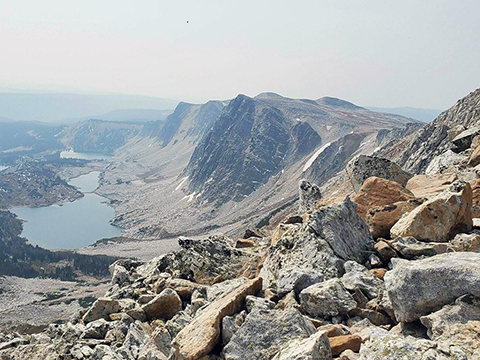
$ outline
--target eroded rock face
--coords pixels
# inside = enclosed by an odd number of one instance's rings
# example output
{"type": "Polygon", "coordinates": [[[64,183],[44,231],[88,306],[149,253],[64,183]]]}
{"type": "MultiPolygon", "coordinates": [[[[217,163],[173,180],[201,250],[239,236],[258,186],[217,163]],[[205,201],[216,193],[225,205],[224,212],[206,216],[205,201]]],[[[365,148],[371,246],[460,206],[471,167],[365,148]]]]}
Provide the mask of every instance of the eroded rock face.
{"type": "Polygon", "coordinates": [[[366,180],[358,191],[357,194],[352,200],[358,205],[357,210],[358,214],[365,220],[370,209],[379,206],[391,205],[398,202],[411,200],[415,199],[415,195],[398,183],[398,182],[377,177],[371,177],[366,180]]]}
{"type": "Polygon", "coordinates": [[[283,347],[293,339],[306,339],[317,332],[312,323],[304,318],[299,311],[291,307],[287,311],[271,310],[255,310],[247,316],[244,323],[235,333],[228,344],[223,351],[224,358],[227,360],[240,360],[249,359],[256,360],[273,358],[283,347]]]}
{"type": "Polygon", "coordinates": [[[315,202],[323,197],[321,195],[320,189],[317,185],[313,184],[303,178],[299,183],[299,214],[303,214],[311,212],[315,210],[315,202]]]}
{"type": "Polygon", "coordinates": [[[418,240],[427,241],[445,242],[452,238],[458,233],[471,231],[473,226],[471,210],[472,198],[472,192],[470,184],[457,180],[446,190],[432,199],[424,203],[409,213],[405,214],[391,229],[391,238],[395,238],[401,236],[412,236],[418,240]]]}
{"type": "MultiPolygon", "coordinates": [[[[255,295],[262,288],[262,278],[257,278],[249,281],[235,290],[210,304],[201,315],[197,316],[191,323],[181,330],[172,342],[172,345],[174,349],[175,359],[182,360],[195,360],[209,354],[220,339],[220,328],[222,320],[225,316],[230,316],[239,311],[243,305],[246,295],[255,295]]],[[[230,345],[238,332],[237,332],[228,345],[230,345]]]]}
{"type": "Polygon", "coordinates": [[[417,320],[423,316],[438,310],[464,294],[480,295],[480,254],[467,252],[460,252],[437,255],[426,259],[411,261],[396,259],[391,259],[394,266],[393,270],[387,272],[384,278],[386,289],[394,310],[397,321],[405,321],[409,322],[417,320]]]}
{"type": "Polygon", "coordinates": [[[338,257],[344,260],[355,260],[362,263],[368,259],[369,254],[373,249],[374,244],[368,227],[363,220],[357,213],[357,206],[347,197],[344,201],[334,206],[321,208],[310,216],[306,222],[306,226],[310,227],[315,233],[319,237],[326,240],[338,257]]]}
{"type": "Polygon", "coordinates": [[[359,155],[350,161],[346,166],[346,170],[354,189],[358,192],[365,180],[373,176],[389,180],[395,181],[403,186],[407,185],[407,182],[413,175],[405,171],[397,164],[387,159],[363,155],[359,155]]]}
{"type": "Polygon", "coordinates": [[[340,279],[335,278],[324,282],[315,284],[305,289],[301,292],[299,297],[302,308],[306,313],[312,316],[324,316],[329,317],[336,316],[340,314],[346,314],[352,309],[356,308],[357,304],[350,293],[346,289],[340,279]]]}

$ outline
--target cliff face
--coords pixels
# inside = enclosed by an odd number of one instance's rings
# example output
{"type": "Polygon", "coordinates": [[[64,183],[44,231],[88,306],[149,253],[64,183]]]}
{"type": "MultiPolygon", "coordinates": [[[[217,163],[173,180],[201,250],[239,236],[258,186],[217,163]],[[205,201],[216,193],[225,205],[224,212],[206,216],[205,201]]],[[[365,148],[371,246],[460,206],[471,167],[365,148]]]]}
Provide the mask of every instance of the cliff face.
{"type": "Polygon", "coordinates": [[[396,161],[407,170],[414,173],[419,173],[424,172],[433,158],[445,152],[449,149],[454,149],[453,145],[450,141],[458,134],[467,129],[480,125],[480,89],[477,89],[465,97],[459,100],[450,108],[442,113],[432,122],[428,124],[407,139],[402,139],[397,142],[394,142],[383,148],[377,155],[386,156],[396,161]]]}

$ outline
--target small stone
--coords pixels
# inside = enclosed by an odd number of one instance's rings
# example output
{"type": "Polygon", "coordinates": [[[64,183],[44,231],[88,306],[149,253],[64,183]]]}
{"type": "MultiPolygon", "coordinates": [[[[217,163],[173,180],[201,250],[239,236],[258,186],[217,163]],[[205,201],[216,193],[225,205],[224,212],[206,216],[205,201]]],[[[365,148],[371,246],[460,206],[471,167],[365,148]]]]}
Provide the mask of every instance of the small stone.
{"type": "Polygon", "coordinates": [[[331,350],[332,352],[332,356],[336,356],[340,354],[344,351],[348,349],[352,350],[354,352],[358,352],[362,343],[361,337],[357,335],[345,335],[329,338],[331,350]]]}
{"type": "Polygon", "coordinates": [[[236,243],[235,244],[235,248],[239,249],[240,248],[245,248],[256,247],[257,245],[257,244],[254,240],[248,239],[237,239],[236,243]]]}
{"type": "Polygon", "coordinates": [[[387,269],[381,268],[376,268],[378,269],[373,269],[369,270],[372,274],[381,280],[383,280],[385,275],[387,271],[387,269]]]}
{"type": "Polygon", "coordinates": [[[390,247],[387,242],[383,241],[378,241],[374,246],[375,249],[377,253],[382,260],[385,264],[388,264],[392,258],[397,257],[398,257],[398,255],[395,250],[390,247]]]}

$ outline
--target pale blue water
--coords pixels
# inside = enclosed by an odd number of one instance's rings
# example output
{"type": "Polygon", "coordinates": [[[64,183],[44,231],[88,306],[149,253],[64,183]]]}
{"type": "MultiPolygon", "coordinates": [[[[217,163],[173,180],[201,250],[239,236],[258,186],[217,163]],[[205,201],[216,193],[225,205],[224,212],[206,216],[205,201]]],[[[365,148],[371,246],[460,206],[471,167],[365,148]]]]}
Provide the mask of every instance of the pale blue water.
{"type": "Polygon", "coordinates": [[[63,158],[69,158],[87,160],[107,160],[113,158],[111,157],[113,156],[100,153],[90,153],[74,152],[73,150],[69,150],[67,151],[63,151],[60,153],[60,157],[63,158]]]}
{"type": "Polygon", "coordinates": [[[93,172],[71,180],[70,184],[78,187],[85,193],[84,197],[73,202],[64,204],[38,208],[15,208],[11,210],[21,219],[26,220],[22,234],[32,243],[48,249],[72,249],[87,246],[100,239],[121,236],[121,228],[110,225],[109,221],[115,216],[114,210],[105,203],[109,200],[91,192],[98,186],[98,180],[99,172],[93,172]]]}

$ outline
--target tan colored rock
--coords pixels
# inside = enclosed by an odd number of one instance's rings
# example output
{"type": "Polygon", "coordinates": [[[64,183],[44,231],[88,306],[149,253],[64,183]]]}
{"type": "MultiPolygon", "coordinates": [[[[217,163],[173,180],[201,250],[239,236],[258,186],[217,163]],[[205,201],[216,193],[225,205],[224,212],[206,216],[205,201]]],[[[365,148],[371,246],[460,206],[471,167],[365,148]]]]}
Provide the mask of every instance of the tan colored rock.
{"type": "Polygon", "coordinates": [[[380,268],[376,269],[371,269],[370,272],[378,278],[382,280],[383,280],[385,275],[387,271],[388,270],[383,268],[380,268]]]}
{"type": "Polygon", "coordinates": [[[480,218],[480,179],[477,179],[473,185],[472,186],[472,217],[475,218],[480,218]]]}
{"type": "Polygon", "coordinates": [[[473,151],[471,154],[469,159],[467,163],[467,166],[474,167],[480,164],[480,146],[477,146],[473,151]]]}
{"type": "Polygon", "coordinates": [[[379,241],[375,243],[374,247],[378,255],[382,261],[386,264],[388,264],[393,257],[398,257],[398,255],[394,249],[389,246],[387,242],[383,241],[379,241]]]}
{"type": "Polygon", "coordinates": [[[370,209],[367,213],[366,218],[366,222],[374,239],[381,238],[386,238],[390,236],[390,230],[401,217],[403,215],[411,211],[423,203],[423,199],[412,199],[414,200],[403,201],[394,203],[394,204],[382,206],[377,206],[370,209]]]}
{"type": "Polygon", "coordinates": [[[457,175],[449,173],[448,174],[426,175],[416,175],[409,180],[406,185],[406,189],[410,191],[418,198],[425,198],[430,199],[434,197],[448,188],[452,183],[458,179],[457,175]]]}
{"type": "Polygon", "coordinates": [[[415,196],[412,193],[397,182],[377,177],[372,177],[365,180],[365,181],[353,200],[358,205],[357,210],[358,214],[365,220],[368,212],[371,208],[379,206],[390,205],[400,201],[414,200],[415,196]]]}
{"type": "Polygon", "coordinates": [[[449,186],[449,188],[432,199],[427,201],[409,213],[405,214],[391,229],[391,238],[411,236],[420,241],[445,242],[452,238],[458,233],[471,231],[473,226],[471,210],[472,198],[472,192],[470,184],[458,180],[449,186]]]}
{"type": "Polygon", "coordinates": [[[96,300],[85,314],[82,319],[84,323],[88,323],[97,320],[101,319],[110,320],[109,315],[119,312],[121,307],[118,301],[113,299],[107,298],[100,298],[96,300]]]}
{"type": "Polygon", "coordinates": [[[466,234],[457,234],[454,239],[450,241],[450,246],[453,250],[458,251],[480,252],[480,234],[476,233],[466,234]]]}
{"type": "Polygon", "coordinates": [[[169,320],[177,313],[182,310],[182,302],[179,296],[174,290],[168,288],[164,290],[152,300],[143,306],[141,307],[145,313],[147,319],[160,318],[169,320]]]}
{"type": "Polygon", "coordinates": [[[357,335],[344,335],[342,336],[338,336],[330,338],[329,339],[332,352],[332,356],[336,356],[340,354],[345,350],[349,349],[355,352],[359,352],[362,341],[361,337],[357,335]]]}
{"type": "Polygon", "coordinates": [[[196,360],[210,353],[220,339],[221,323],[222,319],[226,316],[230,316],[238,312],[243,306],[246,295],[255,295],[262,287],[262,279],[261,277],[248,281],[243,285],[225,296],[215,301],[208,306],[201,315],[195,318],[191,323],[181,330],[172,342],[174,353],[174,358],[180,360],[196,360]]]}
{"type": "Polygon", "coordinates": [[[236,243],[235,244],[235,248],[243,248],[256,247],[257,245],[257,244],[254,240],[250,239],[237,239],[236,243]]]}
{"type": "Polygon", "coordinates": [[[326,324],[328,325],[324,325],[317,328],[317,331],[326,331],[327,335],[328,338],[342,336],[346,335],[350,335],[348,331],[341,326],[332,324],[326,324]]]}

